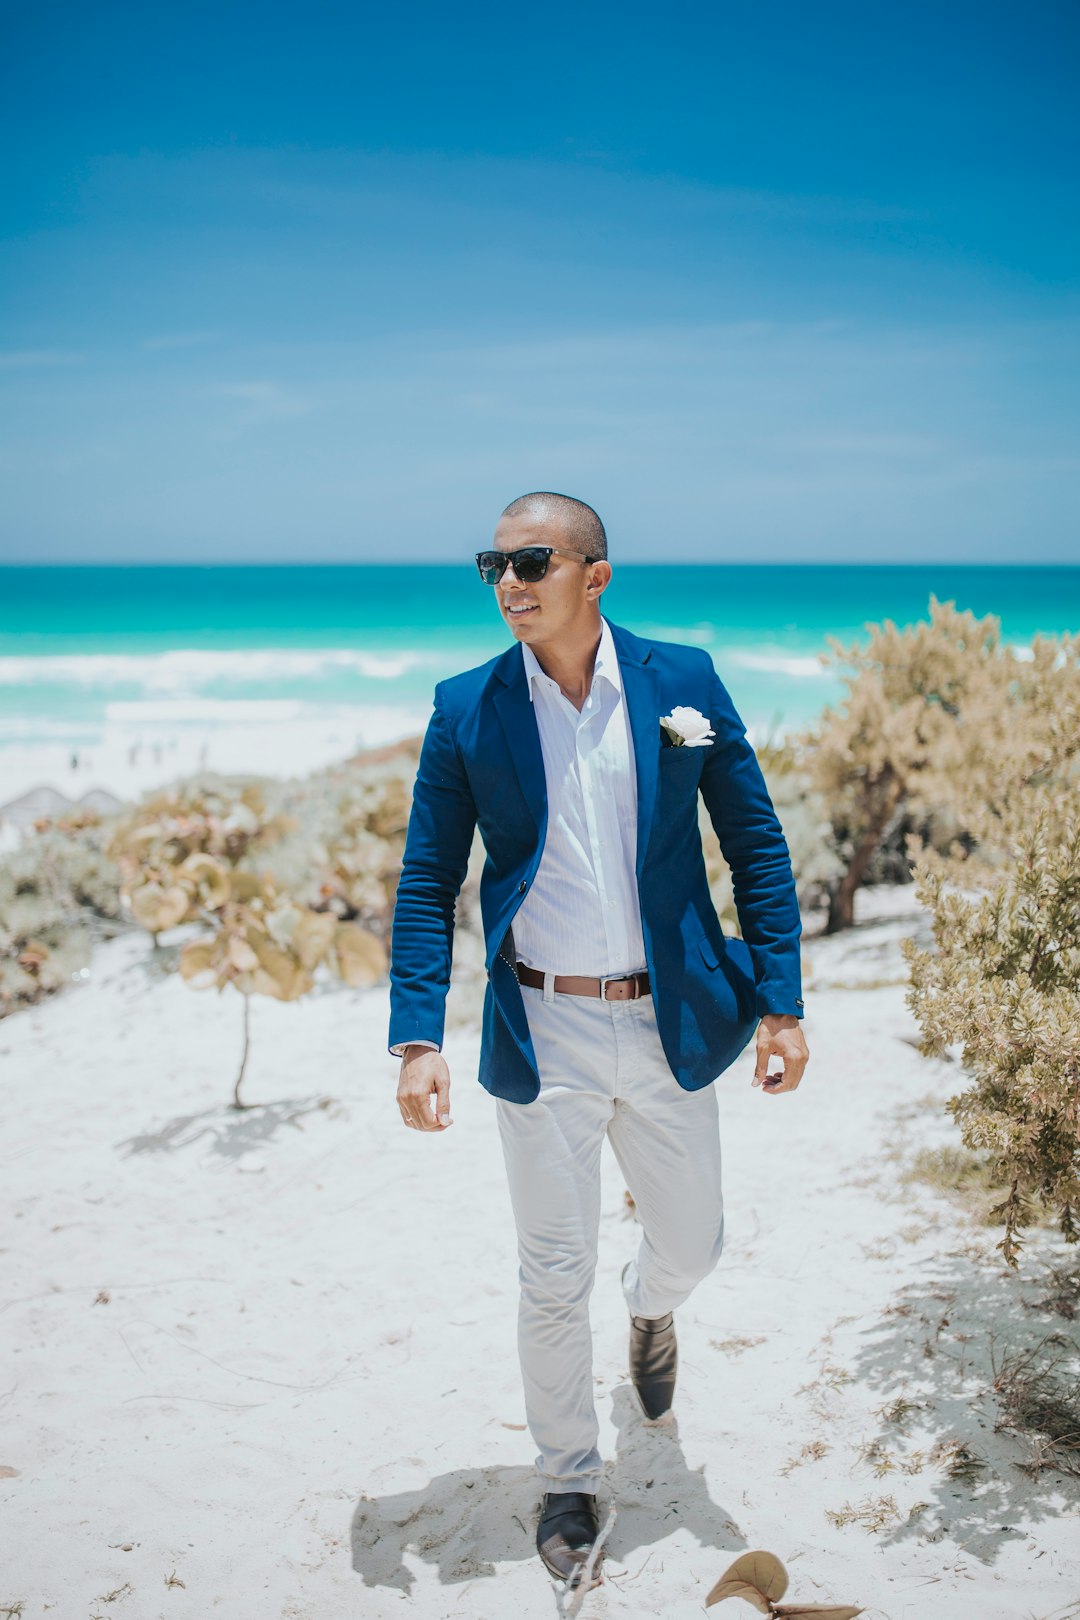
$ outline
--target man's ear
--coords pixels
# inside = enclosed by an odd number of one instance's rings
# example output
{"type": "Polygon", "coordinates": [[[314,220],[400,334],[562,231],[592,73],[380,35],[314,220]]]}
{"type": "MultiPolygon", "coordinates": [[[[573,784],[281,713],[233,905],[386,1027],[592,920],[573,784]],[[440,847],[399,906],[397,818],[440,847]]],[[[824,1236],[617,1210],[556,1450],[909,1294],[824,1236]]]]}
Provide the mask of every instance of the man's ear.
{"type": "Polygon", "coordinates": [[[600,560],[590,565],[590,576],[586,586],[587,594],[600,596],[610,581],[612,572],[610,564],[605,560],[600,560]]]}

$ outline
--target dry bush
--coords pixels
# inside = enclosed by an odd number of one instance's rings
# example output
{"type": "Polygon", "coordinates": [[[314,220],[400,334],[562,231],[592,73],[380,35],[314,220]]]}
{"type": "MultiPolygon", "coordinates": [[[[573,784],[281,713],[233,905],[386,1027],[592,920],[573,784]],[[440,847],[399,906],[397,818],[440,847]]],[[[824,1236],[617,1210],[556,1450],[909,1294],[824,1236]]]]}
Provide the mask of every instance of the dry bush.
{"type": "Polygon", "coordinates": [[[64,988],[87,969],[95,941],[123,927],[119,869],[105,850],[109,828],[93,813],[81,812],[76,815],[38,822],[30,835],[0,860],[0,1017],[64,988]]]}
{"type": "Polygon", "coordinates": [[[1056,1332],[1023,1350],[1011,1351],[994,1358],[994,1387],[1003,1415],[996,1427],[1007,1430],[1026,1440],[1032,1448],[1029,1461],[1019,1465],[1030,1476],[1049,1469],[1080,1476],[1080,1375],[1076,1345],[1056,1332]]]}
{"type": "Polygon", "coordinates": [[[957,1045],[971,1084],[947,1103],[967,1147],[986,1158],[990,1172],[1008,1191],[993,1213],[1005,1226],[1000,1247],[1007,1261],[1015,1266],[1020,1233],[1045,1207],[1057,1213],[1065,1239],[1075,1242],[1080,1201],[1080,708],[1080,642],[1080,636],[1058,643],[1037,639],[1031,661],[1019,667],[1010,703],[984,722],[994,722],[986,748],[986,770],[953,780],[954,802],[971,835],[970,847],[957,847],[947,856],[924,850],[915,864],[919,897],[930,910],[935,949],[923,951],[907,940],[903,948],[912,968],[908,1002],[921,1026],[923,1051],[931,1056],[957,1045]]]}
{"type": "Polygon", "coordinates": [[[1018,735],[1011,721],[1028,709],[1033,681],[1061,651],[1051,639],[1037,638],[1029,658],[1002,644],[998,619],[979,619],[931,596],[928,619],[899,630],[891,621],[869,625],[869,643],[846,648],[833,637],[822,661],[839,668],[847,693],[838,705],[826,708],[816,726],[797,740],[801,763],[827,806],[845,866],[831,893],[827,931],[851,926],[855,892],[868,878],[874,858],[889,835],[905,817],[931,820],[933,842],[939,845],[972,832],[966,811],[982,792],[993,798],[1000,753],[1000,727],[1018,735]]]}
{"type": "MultiPolygon", "coordinates": [[[[179,955],[180,974],[193,989],[233,987],[243,997],[243,1047],[232,1103],[237,1107],[250,1048],[250,996],[261,993],[282,1001],[293,1001],[312,990],[320,966],[353,987],[369,987],[385,975],[387,958],[381,938],[325,904],[315,907],[287,892],[266,862],[269,852],[301,828],[297,817],[267,800],[285,795],[255,782],[232,783],[222,778],[200,778],[150,797],[122,819],[110,845],[124,876],[123,897],[135,920],[154,935],[186,923],[200,923],[205,935],[187,941],[179,955]]],[[[301,877],[300,887],[310,889],[316,880],[310,871],[301,877]]]]}
{"type": "MultiPolygon", "coordinates": [[[[798,764],[793,749],[778,743],[764,743],[756,753],[789,849],[800,910],[805,914],[823,905],[843,868],[835,843],[825,802],[814,787],[807,771],[798,764]]],[[[703,800],[699,800],[699,823],[711,897],[721,921],[729,932],[739,932],[730,871],[724,860],[703,800]]]]}

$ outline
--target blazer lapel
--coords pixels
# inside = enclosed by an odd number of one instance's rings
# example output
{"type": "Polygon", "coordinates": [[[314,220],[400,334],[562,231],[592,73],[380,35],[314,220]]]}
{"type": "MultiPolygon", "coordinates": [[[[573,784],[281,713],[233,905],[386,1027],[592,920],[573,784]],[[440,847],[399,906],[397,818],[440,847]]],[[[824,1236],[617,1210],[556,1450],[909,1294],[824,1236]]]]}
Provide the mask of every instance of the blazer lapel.
{"type": "Polygon", "coordinates": [[[640,877],[651,832],[657,793],[660,743],[658,695],[659,682],[657,673],[650,665],[651,649],[647,642],[608,621],[611,628],[621,673],[634,747],[637,789],[637,835],[636,874],[640,877]]]}
{"type": "Polygon", "coordinates": [[[523,794],[540,833],[545,832],[547,811],[546,778],[538,728],[519,646],[510,648],[498,671],[502,684],[495,689],[494,700],[523,794]]]}

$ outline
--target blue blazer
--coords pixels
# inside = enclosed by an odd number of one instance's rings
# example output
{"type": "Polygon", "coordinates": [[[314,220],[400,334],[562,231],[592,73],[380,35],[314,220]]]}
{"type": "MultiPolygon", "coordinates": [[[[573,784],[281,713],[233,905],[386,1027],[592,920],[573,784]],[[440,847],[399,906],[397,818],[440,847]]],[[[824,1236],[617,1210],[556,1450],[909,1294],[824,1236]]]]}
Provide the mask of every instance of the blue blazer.
{"type": "MultiPolygon", "coordinates": [[[[705,650],[640,637],[611,623],[634,743],[637,783],[637,877],[646,956],[659,1032],[673,1075],[687,1091],[705,1086],[732,1063],[750,1040],[763,1013],[802,1015],[799,942],[801,925],[788,848],[746,731],[705,650]],[[709,894],[698,821],[700,791],[731,872],[743,940],[724,936],[709,894]],[[707,715],[716,737],[708,747],[666,745],[658,721],[680,704],[707,715]]],[[[539,1094],[538,1069],[521,992],[504,941],[539,866],[546,833],[547,801],[543,755],[520,648],[516,643],[488,663],[439,683],[419,763],[392,927],[390,1046],[420,1040],[443,1041],[445,998],[450,978],[455,901],[464,878],[477,825],[487,854],[480,887],[488,979],[484,1003],[479,1079],[489,1093],[524,1104],[539,1094]]]]}

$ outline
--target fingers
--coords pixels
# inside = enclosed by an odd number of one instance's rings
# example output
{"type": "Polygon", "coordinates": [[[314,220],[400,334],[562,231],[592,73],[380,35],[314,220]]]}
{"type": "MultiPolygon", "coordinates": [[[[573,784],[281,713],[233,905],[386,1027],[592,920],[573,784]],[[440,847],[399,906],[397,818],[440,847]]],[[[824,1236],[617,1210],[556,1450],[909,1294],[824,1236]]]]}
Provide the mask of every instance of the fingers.
{"type": "Polygon", "coordinates": [[[445,1122],[438,1119],[433,1108],[434,1092],[429,1092],[421,1096],[398,1095],[398,1101],[403,1122],[407,1127],[428,1132],[445,1130],[451,1122],[448,1116],[445,1122]]]}
{"type": "Polygon", "coordinates": [[[443,1101],[438,1103],[436,1090],[433,1088],[421,1094],[398,1093],[398,1100],[403,1122],[411,1128],[429,1132],[446,1130],[453,1122],[449,1115],[448,1087],[443,1101]]]}
{"type": "Polygon", "coordinates": [[[791,1032],[784,1030],[771,1035],[762,1028],[756,1047],[756,1065],[752,1085],[772,1096],[796,1090],[803,1076],[809,1056],[801,1031],[791,1032]],[[779,1058],[781,1065],[779,1072],[769,1073],[770,1058],[779,1058]]]}
{"type": "Polygon", "coordinates": [[[450,1079],[448,1068],[441,1055],[431,1050],[425,1050],[414,1056],[406,1055],[402,1062],[397,1091],[397,1100],[403,1124],[410,1128],[428,1132],[443,1131],[452,1124],[449,1099],[450,1079]]]}
{"type": "Polygon", "coordinates": [[[752,1083],[754,1087],[772,1090],[776,1088],[781,1076],[769,1073],[768,1066],[772,1057],[779,1057],[786,1071],[787,1054],[783,1045],[774,1037],[770,1037],[763,1031],[757,1042],[755,1072],[752,1083]]]}
{"type": "Polygon", "coordinates": [[[435,1108],[436,1120],[440,1126],[445,1126],[451,1123],[449,1108],[449,1074],[445,1073],[436,1076],[436,1104],[435,1108]]]}

